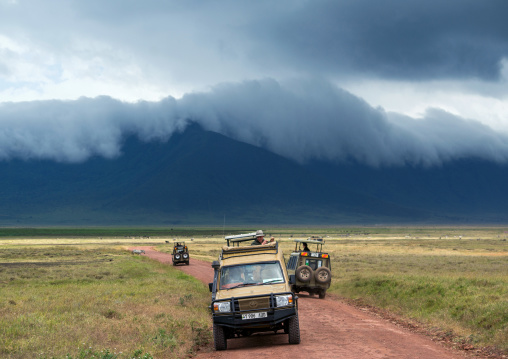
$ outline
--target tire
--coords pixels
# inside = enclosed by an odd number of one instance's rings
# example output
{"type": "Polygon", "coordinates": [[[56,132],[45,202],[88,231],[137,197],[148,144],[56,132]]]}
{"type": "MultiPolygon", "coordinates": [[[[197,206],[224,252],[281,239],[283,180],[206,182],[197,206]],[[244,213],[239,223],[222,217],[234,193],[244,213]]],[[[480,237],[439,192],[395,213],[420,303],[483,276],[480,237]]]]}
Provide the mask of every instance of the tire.
{"type": "Polygon", "coordinates": [[[320,267],[315,271],[314,276],[316,282],[321,284],[325,284],[330,282],[331,280],[331,273],[329,269],[325,267],[320,267]]]}
{"type": "Polygon", "coordinates": [[[313,275],[313,272],[311,267],[310,266],[302,265],[296,269],[295,274],[296,278],[300,281],[305,283],[310,281],[313,275]]]}
{"type": "Polygon", "coordinates": [[[324,290],[320,292],[319,295],[319,299],[324,299],[326,295],[326,291],[324,290]]]}
{"type": "Polygon", "coordinates": [[[190,256],[186,253],[185,253],[182,255],[183,259],[188,259],[189,257],[190,256]]]}
{"type": "Polygon", "coordinates": [[[228,349],[227,348],[227,341],[224,330],[224,327],[220,326],[216,324],[213,324],[214,347],[217,351],[228,349]]]}
{"type": "Polygon", "coordinates": [[[298,315],[295,315],[295,316],[288,319],[288,333],[289,343],[292,344],[300,344],[301,338],[300,340],[300,335],[299,322],[298,315]]]}
{"type": "Polygon", "coordinates": [[[187,260],[186,265],[189,265],[189,261],[188,262],[187,260]]]}
{"type": "Polygon", "coordinates": [[[180,260],[181,257],[180,254],[176,254],[175,257],[176,260],[180,260]]]}

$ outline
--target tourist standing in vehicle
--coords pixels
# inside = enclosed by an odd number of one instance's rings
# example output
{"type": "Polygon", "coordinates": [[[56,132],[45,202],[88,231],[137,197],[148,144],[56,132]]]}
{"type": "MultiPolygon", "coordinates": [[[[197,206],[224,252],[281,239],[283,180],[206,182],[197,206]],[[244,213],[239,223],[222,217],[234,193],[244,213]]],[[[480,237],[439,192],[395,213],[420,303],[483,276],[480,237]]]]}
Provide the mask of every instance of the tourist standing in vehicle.
{"type": "Polygon", "coordinates": [[[250,244],[253,245],[263,245],[268,243],[264,238],[264,234],[262,230],[258,230],[257,232],[256,230],[256,239],[250,244]]]}

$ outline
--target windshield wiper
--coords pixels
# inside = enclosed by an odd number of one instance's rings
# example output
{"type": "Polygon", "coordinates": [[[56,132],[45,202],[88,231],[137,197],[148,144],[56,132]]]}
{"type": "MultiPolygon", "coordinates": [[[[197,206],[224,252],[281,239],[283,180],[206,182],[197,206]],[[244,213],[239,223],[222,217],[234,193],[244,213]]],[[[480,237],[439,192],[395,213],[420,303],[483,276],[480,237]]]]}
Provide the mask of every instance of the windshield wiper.
{"type": "Polygon", "coordinates": [[[275,283],[281,283],[285,282],[281,279],[271,279],[273,280],[269,280],[265,282],[263,282],[263,285],[275,283]]]}
{"type": "Polygon", "coordinates": [[[254,282],[251,282],[247,283],[241,283],[234,286],[230,288],[227,288],[228,290],[231,289],[242,287],[254,285],[258,285],[260,283],[254,282]]]}

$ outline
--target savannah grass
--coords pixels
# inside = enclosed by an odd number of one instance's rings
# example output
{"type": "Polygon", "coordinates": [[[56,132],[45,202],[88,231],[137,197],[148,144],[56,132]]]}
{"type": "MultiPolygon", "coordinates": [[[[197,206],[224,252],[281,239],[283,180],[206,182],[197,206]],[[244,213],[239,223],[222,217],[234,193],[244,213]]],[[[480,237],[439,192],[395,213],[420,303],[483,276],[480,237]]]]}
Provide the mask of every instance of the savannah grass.
{"type": "MultiPolygon", "coordinates": [[[[408,320],[415,321],[430,330],[443,333],[458,342],[476,347],[491,347],[508,355],[508,246],[506,229],[501,228],[366,228],[284,229],[264,230],[275,236],[287,257],[295,247],[293,239],[306,237],[310,235],[324,235],[326,243],[323,249],[331,255],[333,281],[328,293],[365,305],[381,308],[408,320]]],[[[208,240],[190,244],[191,255],[210,261],[216,259],[225,240],[208,240]]],[[[167,251],[167,247],[160,246],[160,250],[167,251]]]]}
{"type": "MultiPolygon", "coordinates": [[[[50,264],[8,265],[0,265],[0,357],[13,358],[35,357],[44,358],[63,358],[67,354],[72,358],[164,358],[181,357],[193,352],[198,345],[211,341],[210,321],[207,309],[210,298],[206,287],[171,267],[158,264],[139,256],[133,256],[120,249],[119,243],[131,246],[139,244],[156,246],[159,251],[170,252],[173,241],[185,241],[189,246],[191,257],[207,261],[216,260],[225,241],[221,229],[211,230],[174,229],[173,233],[158,233],[161,237],[141,237],[143,230],[133,231],[121,238],[108,236],[94,230],[81,238],[62,233],[62,238],[16,239],[8,231],[0,242],[0,263],[44,262],[50,264]]],[[[458,342],[471,344],[476,347],[490,346],[508,355],[508,253],[507,230],[503,228],[408,228],[328,227],[324,228],[284,228],[264,229],[266,234],[276,238],[287,257],[294,248],[293,239],[317,235],[325,236],[324,250],[331,254],[333,281],[328,293],[365,305],[381,308],[428,328],[446,333],[458,342]]],[[[249,229],[238,229],[228,234],[253,232],[249,229]]]]}
{"type": "Polygon", "coordinates": [[[475,346],[492,347],[508,354],[508,242],[495,236],[488,238],[437,238],[365,239],[330,241],[326,244],[326,250],[331,254],[333,281],[329,292],[353,300],[359,303],[385,309],[407,318],[413,319],[429,328],[438,329],[460,342],[475,346]]]}
{"type": "Polygon", "coordinates": [[[120,247],[108,246],[4,246],[0,248],[0,324],[0,358],[179,358],[191,355],[200,346],[211,341],[208,309],[209,293],[203,284],[170,266],[160,264],[145,257],[133,255],[120,247]]]}

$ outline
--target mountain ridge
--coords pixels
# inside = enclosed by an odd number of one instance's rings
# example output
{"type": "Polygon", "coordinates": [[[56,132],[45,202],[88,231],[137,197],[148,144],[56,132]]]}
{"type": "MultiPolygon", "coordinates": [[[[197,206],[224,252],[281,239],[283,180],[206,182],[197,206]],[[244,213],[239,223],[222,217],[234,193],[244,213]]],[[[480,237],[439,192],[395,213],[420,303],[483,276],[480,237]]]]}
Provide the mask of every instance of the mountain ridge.
{"type": "Polygon", "coordinates": [[[85,162],[68,164],[42,160],[32,161],[13,160],[0,163],[0,225],[222,225],[225,217],[229,224],[271,224],[312,225],[354,224],[441,223],[502,222],[508,210],[503,201],[508,195],[501,185],[508,172],[508,168],[481,162],[466,162],[441,169],[428,170],[415,168],[375,169],[357,164],[336,165],[316,162],[303,165],[277,155],[267,150],[237,141],[217,133],[203,130],[198,124],[191,124],[182,132],[177,132],[166,142],[144,142],[133,136],[124,139],[121,156],[113,159],[94,157],[85,162]],[[480,169],[484,172],[465,181],[468,166],[480,169]],[[463,179],[455,194],[450,192],[449,185],[459,179],[463,179]],[[487,189],[474,191],[479,187],[475,180],[487,189]],[[481,211],[486,209],[493,212],[483,216],[481,211]],[[470,205],[482,207],[473,210],[470,205]]]}

